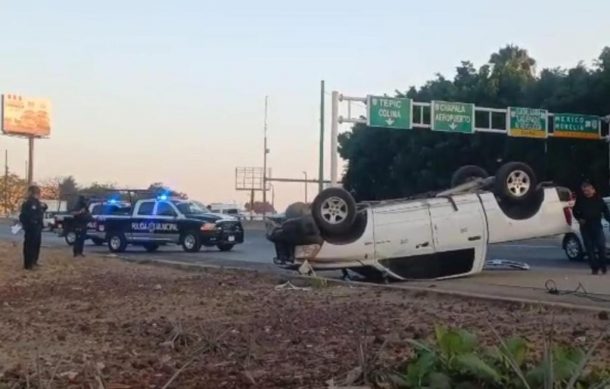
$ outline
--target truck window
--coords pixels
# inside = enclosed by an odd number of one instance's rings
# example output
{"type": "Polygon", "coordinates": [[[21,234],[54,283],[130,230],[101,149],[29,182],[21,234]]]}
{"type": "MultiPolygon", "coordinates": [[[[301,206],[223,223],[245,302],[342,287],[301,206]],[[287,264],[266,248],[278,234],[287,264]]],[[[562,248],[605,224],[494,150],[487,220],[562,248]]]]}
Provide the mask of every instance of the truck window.
{"type": "Polygon", "coordinates": [[[159,216],[166,216],[173,217],[177,216],[176,212],[170,204],[166,202],[159,202],[157,205],[157,210],[156,215],[159,216]]]}
{"type": "Polygon", "coordinates": [[[140,216],[151,216],[153,213],[154,206],[154,202],[152,201],[147,201],[141,203],[138,209],[137,215],[140,216]]]}
{"type": "Polygon", "coordinates": [[[91,212],[92,215],[97,215],[101,214],[102,205],[101,204],[97,204],[92,207],[91,212]]]}

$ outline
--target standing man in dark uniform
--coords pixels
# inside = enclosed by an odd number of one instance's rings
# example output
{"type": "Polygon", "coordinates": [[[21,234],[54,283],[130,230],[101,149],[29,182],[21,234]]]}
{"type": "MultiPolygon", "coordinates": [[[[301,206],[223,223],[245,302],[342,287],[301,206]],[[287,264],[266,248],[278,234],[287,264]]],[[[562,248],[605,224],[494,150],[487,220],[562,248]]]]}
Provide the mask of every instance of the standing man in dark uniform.
{"type": "Polygon", "coordinates": [[[84,257],[84,243],[86,239],[87,225],[91,218],[89,213],[87,201],[84,196],[80,196],[74,211],[74,222],[76,238],[73,247],[73,254],[75,258],[79,256],[84,257]]]}
{"type": "Polygon", "coordinates": [[[42,230],[43,228],[43,219],[46,206],[40,202],[40,189],[36,186],[30,186],[28,189],[28,198],[22,205],[19,219],[22,225],[25,234],[23,250],[24,262],[24,268],[31,271],[37,264],[40,251],[42,230]]]}
{"type": "Polygon", "coordinates": [[[602,215],[610,224],[610,212],[605,202],[597,193],[593,185],[590,182],[586,181],[581,184],[581,189],[582,195],[578,197],[573,209],[573,213],[580,225],[580,230],[582,237],[588,256],[592,272],[595,276],[601,270],[602,274],[606,274],[607,270],[606,263],[606,250],[605,237],[601,221],[602,215]]]}

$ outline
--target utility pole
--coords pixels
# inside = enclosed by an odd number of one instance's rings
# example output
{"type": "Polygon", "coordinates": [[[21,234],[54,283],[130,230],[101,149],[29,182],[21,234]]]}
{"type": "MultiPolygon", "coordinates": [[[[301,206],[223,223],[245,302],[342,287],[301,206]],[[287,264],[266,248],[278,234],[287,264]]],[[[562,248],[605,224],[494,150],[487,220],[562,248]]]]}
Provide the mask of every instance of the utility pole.
{"type": "Polygon", "coordinates": [[[267,146],[267,142],[268,108],[268,96],[265,96],[265,100],[264,123],[264,149],[263,172],[263,220],[266,216],[267,192],[267,155],[269,151],[267,146]]]}
{"type": "Polygon", "coordinates": [[[308,199],[308,187],[307,178],[308,180],[307,172],[305,171],[303,171],[304,177],[305,178],[304,185],[305,202],[307,205],[308,199]]]}
{"type": "Polygon", "coordinates": [[[324,105],[325,103],[325,82],[323,79],[321,82],[320,109],[320,129],[319,152],[319,169],[318,173],[319,181],[319,185],[318,192],[322,191],[324,187],[324,137],[325,115],[324,105]]]}
{"type": "Polygon", "coordinates": [[[254,212],[254,197],[255,193],[254,189],[251,190],[250,199],[250,220],[252,221],[254,218],[253,214],[254,212]]]}

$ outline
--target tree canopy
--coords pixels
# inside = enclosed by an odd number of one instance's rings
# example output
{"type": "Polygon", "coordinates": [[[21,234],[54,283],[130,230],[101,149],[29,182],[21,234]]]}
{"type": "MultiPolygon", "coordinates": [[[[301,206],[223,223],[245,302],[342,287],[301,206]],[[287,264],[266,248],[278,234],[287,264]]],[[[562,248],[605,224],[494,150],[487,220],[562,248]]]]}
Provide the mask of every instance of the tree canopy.
{"type": "MultiPolygon", "coordinates": [[[[504,162],[515,160],[530,163],[541,180],[548,180],[574,189],[583,178],[591,179],[603,193],[608,193],[608,146],[604,141],[550,138],[546,140],[510,137],[503,134],[477,133],[470,135],[440,133],[424,129],[396,130],[369,127],[357,123],[351,132],[342,133],[339,138],[340,154],[348,163],[344,178],[344,186],[355,193],[358,200],[375,200],[406,196],[447,187],[452,173],[460,166],[475,163],[493,173],[504,162]]],[[[509,45],[490,55],[489,61],[477,69],[471,61],[462,61],[452,81],[439,74],[419,88],[411,87],[403,93],[397,88],[396,96],[408,97],[420,102],[439,100],[466,102],[485,107],[505,108],[509,106],[520,106],[546,109],[550,112],[563,112],[600,115],[610,114],[610,47],[605,48],[590,69],[581,63],[570,69],[559,68],[536,70],[536,62],[523,48],[509,45]]],[[[496,128],[504,117],[492,117],[492,122],[496,128]]]]}

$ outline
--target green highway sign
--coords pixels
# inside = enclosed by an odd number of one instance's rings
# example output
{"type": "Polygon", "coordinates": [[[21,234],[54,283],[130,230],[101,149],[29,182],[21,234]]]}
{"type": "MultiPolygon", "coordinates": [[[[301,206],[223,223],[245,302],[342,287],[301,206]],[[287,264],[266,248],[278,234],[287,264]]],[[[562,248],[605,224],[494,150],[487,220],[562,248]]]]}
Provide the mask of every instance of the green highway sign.
{"type": "Polygon", "coordinates": [[[440,131],[470,134],[474,132],[474,120],[475,108],[474,104],[440,101],[432,101],[431,106],[431,130],[440,131]]]}
{"type": "Polygon", "coordinates": [[[601,122],[599,116],[572,114],[558,113],[560,114],[554,114],[554,129],[553,136],[556,137],[572,138],[595,139],[600,139],[601,122]]]}
{"type": "Polygon", "coordinates": [[[537,109],[518,107],[508,107],[507,114],[507,129],[508,135],[518,137],[547,138],[547,111],[542,109],[537,109]]]}
{"type": "Polygon", "coordinates": [[[407,98],[395,98],[372,96],[367,96],[367,125],[371,127],[383,127],[395,129],[412,129],[412,100],[407,98]]]}

